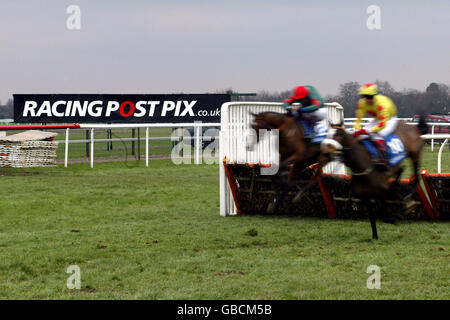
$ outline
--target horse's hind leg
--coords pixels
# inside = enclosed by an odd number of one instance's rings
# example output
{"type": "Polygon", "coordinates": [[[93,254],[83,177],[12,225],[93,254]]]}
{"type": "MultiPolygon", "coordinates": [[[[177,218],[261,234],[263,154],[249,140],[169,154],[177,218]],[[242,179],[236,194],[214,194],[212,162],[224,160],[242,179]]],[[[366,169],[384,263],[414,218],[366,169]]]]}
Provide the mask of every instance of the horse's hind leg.
{"type": "Polygon", "coordinates": [[[389,185],[389,193],[392,194],[397,194],[398,196],[402,196],[399,194],[398,195],[398,190],[400,177],[404,170],[404,169],[403,165],[402,167],[399,167],[395,173],[394,177],[394,181],[389,185]]]}
{"type": "Polygon", "coordinates": [[[277,212],[280,205],[284,200],[288,194],[289,186],[287,179],[285,178],[286,174],[285,170],[280,170],[278,177],[281,192],[277,194],[273,202],[269,203],[269,204],[266,211],[268,214],[273,214],[277,212]]]}
{"type": "Polygon", "coordinates": [[[413,188],[413,193],[414,193],[419,182],[419,165],[421,156],[421,152],[423,148],[424,144],[424,143],[420,137],[417,137],[420,142],[415,141],[417,142],[411,144],[408,148],[408,155],[410,159],[413,166],[414,174],[413,188]]]}
{"type": "Polygon", "coordinates": [[[399,167],[397,172],[396,173],[394,182],[397,183],[398,183],[402,173],[403,173],[404,169],[404,166],[400,166],[402,167],[399,167]]]}
{"type": "Polygon", "coordinates": [[[396,224],[397,221],[401,219],[401,217],[391,210],[389,210],[387,204],[386,200],[382,199],[380,199],[380,214],[378,215],[380,219],[381,220],[385,223],[394,224],[396,224]]]}
{"type": "Polygon", "coordinates": [[[414,205],[414,201],[413,197],[416,191],[417,187],[419,183],[419,156],[415,155],[411,155],[413,156],[410,156],[413,166],[414,175],[414,179],[412,184],[411,187],[411,193],[410,193],[402,199],[405,201],[405,208],[407,209],[413,206],[414,205]]]}
{"type": "Polygon", "coordinates": [[[413,164],[414,176],[413,189],[413,193],[414,193],[419,182],[419,157],[417,156],[418,157],[411,158],[413,164]]]}

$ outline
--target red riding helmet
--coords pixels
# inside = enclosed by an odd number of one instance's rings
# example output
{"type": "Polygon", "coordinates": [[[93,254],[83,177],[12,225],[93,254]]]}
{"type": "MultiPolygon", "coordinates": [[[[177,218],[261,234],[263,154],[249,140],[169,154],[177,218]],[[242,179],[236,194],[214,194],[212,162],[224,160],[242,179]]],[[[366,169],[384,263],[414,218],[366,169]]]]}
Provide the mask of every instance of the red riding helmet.
{"type": "Polygon", "coordinates": [[[290,100],[297,100],[302,99],[309,96],[310,93],[308,89],[304,86],[297,86],[293,91],[293,96],[289,97],[290,100]]]}

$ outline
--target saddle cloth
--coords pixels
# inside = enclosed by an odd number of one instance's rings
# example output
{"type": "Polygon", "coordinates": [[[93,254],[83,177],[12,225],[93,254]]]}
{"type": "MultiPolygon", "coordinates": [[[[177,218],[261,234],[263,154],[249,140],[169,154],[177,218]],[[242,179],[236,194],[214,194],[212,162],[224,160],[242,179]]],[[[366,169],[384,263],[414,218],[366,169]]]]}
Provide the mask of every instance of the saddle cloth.
{"type": "MultiPolygon", "coordinates": [[[[407,154],[404,145],[398,136],[393,133],[384,138],[387,146],[388,163],[392,166],[396,166],[407,157],[407,154]]],[[[365,147],[371,154],[373,157],[378,158],[378,153],[376,148],[370,139],[368,138],[361,141],[365,147]]]]}

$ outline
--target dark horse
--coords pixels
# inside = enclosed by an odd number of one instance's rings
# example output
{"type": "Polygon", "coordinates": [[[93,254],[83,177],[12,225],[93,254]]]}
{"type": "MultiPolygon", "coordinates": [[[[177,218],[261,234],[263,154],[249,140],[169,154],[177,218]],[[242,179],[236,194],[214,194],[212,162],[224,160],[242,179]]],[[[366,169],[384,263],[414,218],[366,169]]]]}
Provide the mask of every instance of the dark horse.
{"type": "MultiPolygon", "coordinates": [[[[385,201],[397,184],[403,169],[399,164],[388,169],[377,167],[374,163],[370,153],[363,145],[358,138],[354,138],[352,134],[346,132],[341,124],[331,126],[336,130],[332,139],[325,139],[321,145],[324,155],[329,156],[335,155],[339,156],[346,166],[350,168],[352,172],[351,187],[353,192],[361,197],[366,204],[372,199],[380,199],[384,209],[386,206],[385,201]]],[[[418,171],[421,152],[424,142],[420,135],[427,133],[427,125],[425,122],[425,116],[421,115],[419,122],[417,126],[406,124],[400,120],[394,132],[400,139],[403,143],[408,156],[411,160],[414,169],[413,192],[409,197],[412,201],[412,196],[416,189],[419,179],[418,171]]],[[[372,229],[372,239],[378,239],[376,224],[377,214],[373,210],[369,210],[369,217],[372,229]]]]}
{"type": "MultiPolygon", "coordinates": [[[[284,171],[289,170],[287,182],[281,180],[281,194],[277,196],[274,202],[269,205],[268,213],[274,213],[287,194],[290,185],[292,185],[299,173],[309,166],[317,162],[321,154],[320,144],[307,143],[304,138],[304,132],[302,127],[297,121],[295,117],[286,114],[274,112],[265,112],[257,114],[253,114],[254,120],[252,127],[256,133],[256,143],[259,139],[259,130],[264,129],[268,130],[279,129],[279,149],[280,159],[279,178],[284,171]]],[[[314,184],[313,180],[302,192],[309,188],[314,184]]],[[[300,193],[294,198],[299,199],[300,193]]]]}

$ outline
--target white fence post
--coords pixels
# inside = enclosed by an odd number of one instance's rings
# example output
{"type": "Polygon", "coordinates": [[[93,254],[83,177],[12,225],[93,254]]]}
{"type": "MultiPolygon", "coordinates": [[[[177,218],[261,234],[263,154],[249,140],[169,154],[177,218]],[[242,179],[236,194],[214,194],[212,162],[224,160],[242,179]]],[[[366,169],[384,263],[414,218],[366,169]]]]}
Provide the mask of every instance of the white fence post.
{"type": "Polygon", "coordinates": [[[66,129],[65,146],[65,163],[64,161],[65,165],[63,166],[67,167],[68,165],[68,156],[69,140],[69,130],[71,129],[67,128],[66,129]]]}
{"type": "Polygon", "coordinates": [[[441,163],[442,153],[444,148],[448,141],[448,137],[447,139],[445,139],[440,148],[438,154],[438,165],[437,163],[438,168],[438,172],[440,175],[441,171],[441,163]]]}
{"type": "Polygon", "coordinates": [[[93,168],[94,164],[94,128],[91,128],[91,168],[93,168]]]}
{"type": "Polygon", "coordinates": [[[145,144],[146,142],[146,167],[150,166],[149,165],[149,129],[147,126],[146,131],[146,136],[145,140],[146,138],[145,144]]]}
{"type": "MultiPolygon", "coordinates": [[[[431,139],[431,152],[435,151],[434,150],[434,139],[431,139]]],[[[431,131],[432,136],[434,134],[434,130],[435,126],[433,124],[432,129],[432,133],[431,131]]]]}
{"type": "Polygon", "coordinates": [[[196,128],[195,126],[195,164],[198,165],[200,164],[200,152],[201,146],[200,137],[200,133],[201,127],[197,126],[196,128]]]}

